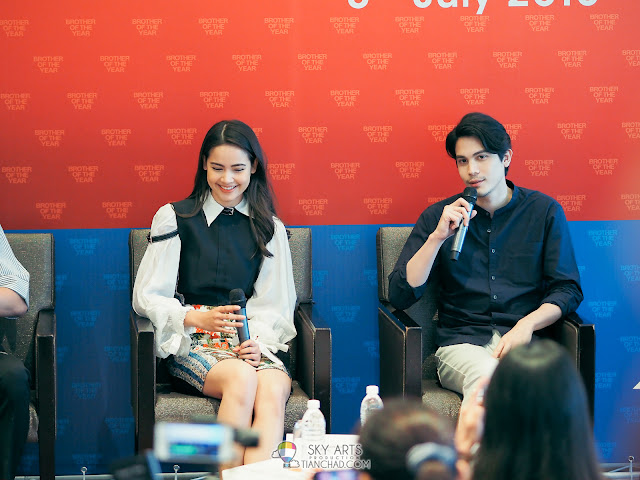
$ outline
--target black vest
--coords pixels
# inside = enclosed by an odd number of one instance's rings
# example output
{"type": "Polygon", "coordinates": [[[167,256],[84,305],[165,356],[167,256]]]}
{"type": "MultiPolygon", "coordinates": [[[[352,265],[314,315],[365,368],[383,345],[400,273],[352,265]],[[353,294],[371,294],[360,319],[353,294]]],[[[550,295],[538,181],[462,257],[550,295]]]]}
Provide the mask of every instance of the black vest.
{"type": "MultiPolygon", "coordinates": [[[[186,218],[176,215],[178,230],[181,241],[181,250],[177,291],[184,296],[186,303],[194,305],[227,305],[231,289],[242,288],[247,298],[253,294],[253,286],[259,274],[262,257],[250,228],[249,218],[234,209],[232,216],[221,213],[208,227],[203,210],[192,217],[186,218]]],[[[195,204],[194,199],[186,199],[172,204],[176,212],[186,214],[192,211],[195,204]]]]}

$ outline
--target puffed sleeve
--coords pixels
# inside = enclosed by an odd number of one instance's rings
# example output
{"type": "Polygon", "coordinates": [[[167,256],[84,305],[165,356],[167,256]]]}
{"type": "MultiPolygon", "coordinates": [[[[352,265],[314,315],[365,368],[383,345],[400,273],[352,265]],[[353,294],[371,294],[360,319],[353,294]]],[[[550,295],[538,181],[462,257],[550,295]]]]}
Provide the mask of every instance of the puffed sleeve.
{"type": "MultiPolygon", "coordinates": [[[[193,307],[183,305],[174,297],[179,265],[181,246],[180,236],[176,236],[149,244],[142,260],[136,277],[133,294],[133,308],[139,315],[149,318],[154,326],[156,339],[156,355],[164,359],[171,354],[183,356],[188,355],[191,343],[190,335],[195,329],[191,327],[184,327],[185,314],[193,307]]],[[[177,229],[175,213],[171,205],[167,204],[160,208],[153,219],[151,229],[151,237],[167,234],[177,229]]]]}
{"type": "Polygon", "coordinates": [[[296,336],[293,318],[296,300],[295,286],[293,276],[291,255],[285,227],[279,219],[275,218],[275,233],[271,240],[266,247],[274,256],[264,258],[261,267],[260,272],[254,286],[253,294],[247,301],[247,313],[250,336],[259,343],[263,352],[268,356],[265,347],[273,353],[277,350],[288,351],[286,343],[296,336]]]}

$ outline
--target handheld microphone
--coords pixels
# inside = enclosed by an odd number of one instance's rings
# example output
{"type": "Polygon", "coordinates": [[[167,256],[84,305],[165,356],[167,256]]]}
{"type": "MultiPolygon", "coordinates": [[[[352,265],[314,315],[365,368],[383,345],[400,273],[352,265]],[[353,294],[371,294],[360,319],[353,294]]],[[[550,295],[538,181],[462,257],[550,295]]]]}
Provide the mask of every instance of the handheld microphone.
{"type": "MultiPolygon", "coordinates": [[[[454,239],[451,250],[451,260],[457,261],[462,248],[468,227],[462,223],[459,226],[454,239]]],[[[462,197],[470,204],[471,208],[469,212],[470,216],[477,200],[477,190],[472,187],[467,187],[463,192],[462,197]]]]}
{"type": "Polygon", "coordinates": [[[245,317],[242,327],[237,327],[237,331],[239,339],[240,344],[249,339],[250,338],[248,326],[248,320],[246,317],[246,298],[243,289],[232,289],[229,294],[229,305],[238,305],[242,308],[235,314],[244,315],[245,317]]]}

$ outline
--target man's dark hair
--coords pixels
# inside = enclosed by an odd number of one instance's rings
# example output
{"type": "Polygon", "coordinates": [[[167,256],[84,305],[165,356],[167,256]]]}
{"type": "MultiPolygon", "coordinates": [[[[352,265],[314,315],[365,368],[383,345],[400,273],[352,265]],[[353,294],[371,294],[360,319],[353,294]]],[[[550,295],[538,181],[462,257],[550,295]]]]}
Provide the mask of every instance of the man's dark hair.
{"type": "MultiPolygon", "coordinates": [[[[460,137],[476,137],[482,144],[487,152],[498,155],[502,161],[507,151],[511,148],[511,140],[509,135],[503,125],[493,118],[485,114],[477,112],[473,112],[465,115],[454,129],[447,135],[446,142],[446,150],[449,156],[455,159],[456,155],[455,149],[457,141],[460,137]]],[[[505,167],[505,176],[508,171],[508,167],[505,167]]]]}

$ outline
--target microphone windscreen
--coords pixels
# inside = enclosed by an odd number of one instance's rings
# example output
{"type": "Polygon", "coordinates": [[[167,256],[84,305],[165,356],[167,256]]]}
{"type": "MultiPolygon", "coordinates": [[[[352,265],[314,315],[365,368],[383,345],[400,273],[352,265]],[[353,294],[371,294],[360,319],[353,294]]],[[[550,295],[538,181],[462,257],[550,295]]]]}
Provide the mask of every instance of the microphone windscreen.
{"type": "Polygon", "coordinates": [[[246,298],[243,290],[238,288],[230,291],[229,296],[229,300],[230,304],[235,305],[239,305],[243,308],[246,304],[246,298]]]}
{"type": "Polygon", "coordinates": [[[474,204],[477,200],[477,191],[475,188],[471,187],[466,187],[463,192],[463,198],[469,202],[470,203],[474,204]]]}

